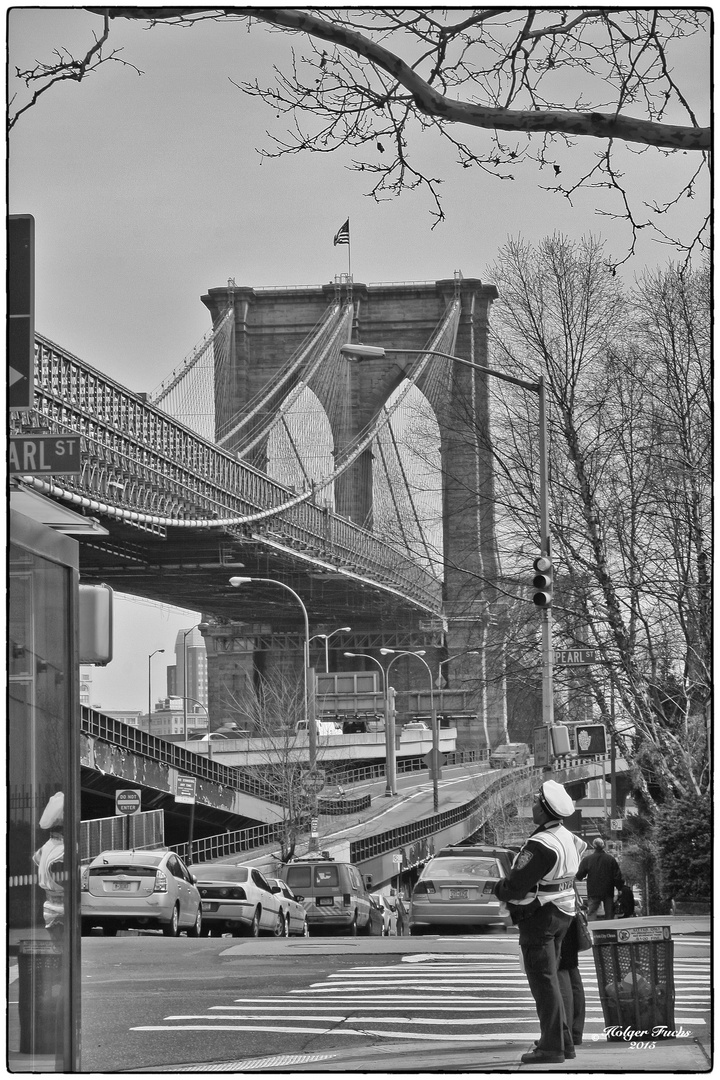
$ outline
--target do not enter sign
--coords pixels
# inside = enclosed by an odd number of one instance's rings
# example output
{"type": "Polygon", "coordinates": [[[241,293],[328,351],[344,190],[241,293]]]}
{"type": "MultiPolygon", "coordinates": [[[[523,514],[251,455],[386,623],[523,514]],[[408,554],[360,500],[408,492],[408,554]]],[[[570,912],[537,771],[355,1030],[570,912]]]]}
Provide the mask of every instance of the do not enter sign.
{"type": "Polygon", "coordinates": [[[141,791],[134,789],[116,790],[115,796],[116,814],[133,815],[141,812],[141,791]]]}

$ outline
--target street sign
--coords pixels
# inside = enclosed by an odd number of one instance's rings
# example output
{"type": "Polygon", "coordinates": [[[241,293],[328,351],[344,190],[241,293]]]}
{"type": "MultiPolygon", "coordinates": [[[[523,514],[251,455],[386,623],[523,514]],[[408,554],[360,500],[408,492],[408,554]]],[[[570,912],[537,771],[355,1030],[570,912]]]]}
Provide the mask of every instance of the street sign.
{"type": "Polygon", "coordinates": [[[571,666],[590,665],[600,662],[599,650],[592,648],[577,648],[562,650],[558,649],[554,651],[554,666],[571,666]]]}
{"type": "Polygon", "coordinates": [[[9,215],[7,226],[7,393],[6,404],[9,409],[28,411],[33,407],[34,384],[34,219],[31,215],[9,215]]]}
{"type": "Polygon", "coordinates": [[[317,838],[318,834],[318,819],[313,818],[311,821],[311,837],[317,838]]]}
{"type": "Polygon", "coordinates": [[[314,793],[318,793],[323,790],[326,784],[326,775],[325,770],[321,769],[307,772],[303,776],[301,782],[302,786],[307,792],[314,793]]]}
{"type": "Polygon", "coordinates": [[[194,804],[196,800],[196,778],[192,777],[178,776],[176,783],[175,803],[194,804]]]}
{"type": "Polygon", "coordinates": [[[16,436],[9,439],[8,462],[10,474],[42,475],[47,474],[70,474],[81,473],[80,437],[76,435],[72,436],[59,436],[51,434],[16,436]]]}
{"type": "Polygon", "coordinates": [[[623,818],[611,818],[610,824],[611,830],[616,831],[621,831],[623,827],[623,818]]]}
{"type": "Polygon", "coordinates": [[[445,755],[438,750],[432,750],[425,754],[423,758],[430,772],[431,778],[435,778],[440,779],[442,775],[442,767],[445,763],[446,759],[445,755]]]}
{"type": "Polygon", "coordinates": [[[403,862],[403,855],[400,853],[395,853],[392,857],[393,863],[399,866],[401,866],[403,862]]]}
{"type": "Polygon", "coordinates": [[[120,789],[115,791],[115,800],[116,814],[129,816],[141,812],[141,791],[136,789],[120,789]]]}
{"type": "Polygon", "coordinates": [[[535,728],[533,733],[534,739],[534,766],[540,768],[551,765],[551,751],[549,733],[547,725],[542,727],[535,728]]]}

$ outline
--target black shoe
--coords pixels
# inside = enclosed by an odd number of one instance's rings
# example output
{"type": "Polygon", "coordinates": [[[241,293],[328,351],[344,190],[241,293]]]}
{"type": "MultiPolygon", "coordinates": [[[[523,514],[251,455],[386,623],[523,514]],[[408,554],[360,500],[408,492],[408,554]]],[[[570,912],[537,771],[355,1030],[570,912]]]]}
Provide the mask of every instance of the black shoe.
{"type": "Polygon", "coordinates": [[[566,1059],[564,1053],[553,1053],[536,1049],[522,1055],[520,1060],[522,1064],[538,1064],[561,1063],[566,1059]]]}

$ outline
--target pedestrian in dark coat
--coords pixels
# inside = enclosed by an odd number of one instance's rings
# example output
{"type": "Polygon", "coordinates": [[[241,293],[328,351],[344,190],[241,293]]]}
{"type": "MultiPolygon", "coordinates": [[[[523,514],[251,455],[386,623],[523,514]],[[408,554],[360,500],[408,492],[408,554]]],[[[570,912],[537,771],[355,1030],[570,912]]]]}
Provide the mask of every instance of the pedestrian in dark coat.
{"type": "Polygon", "coordinates": [[[595,920],[601,903],[605,919],[614,919],[614,906],[613,901],[615,890],[622,888],[623,880],[619,865],[614,857],[605,851],[605,841],[597,837],[593,842],[593,851],[582,859],[577,875],[577,881],[587,878],[588,920],[595,920]]]}

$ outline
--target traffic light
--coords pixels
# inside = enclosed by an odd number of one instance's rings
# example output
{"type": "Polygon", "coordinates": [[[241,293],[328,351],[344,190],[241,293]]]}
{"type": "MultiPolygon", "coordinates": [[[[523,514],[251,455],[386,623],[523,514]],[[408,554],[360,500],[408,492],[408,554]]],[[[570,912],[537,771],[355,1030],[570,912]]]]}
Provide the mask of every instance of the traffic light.
{"type": "Polygon", "coordinates": [[[535,572],[533,579],[533,603],[537,606],[543,608],[551,606],[553,586],[553,568],[551,559],[544,555],[536,558],[533,564],[535,572]]]}

